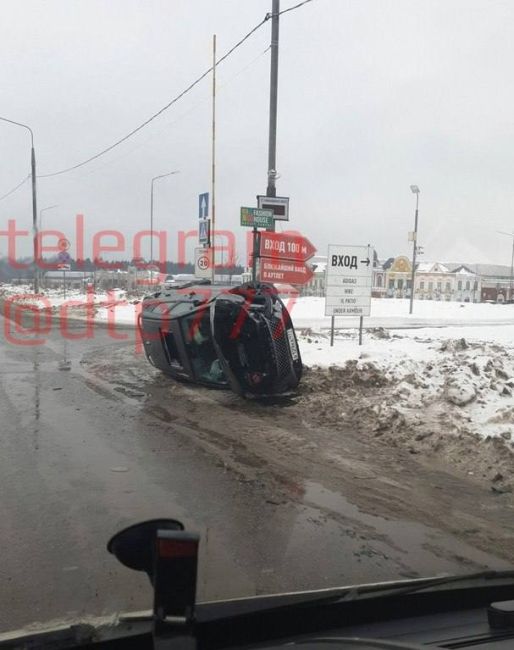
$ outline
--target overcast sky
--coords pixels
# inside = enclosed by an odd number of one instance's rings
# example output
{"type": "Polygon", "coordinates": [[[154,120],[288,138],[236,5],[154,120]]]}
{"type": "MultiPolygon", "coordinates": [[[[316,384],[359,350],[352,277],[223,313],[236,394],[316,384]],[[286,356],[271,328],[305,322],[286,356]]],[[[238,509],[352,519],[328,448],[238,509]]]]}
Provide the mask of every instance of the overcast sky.
{"type": "MultiPolygon", "coordinates": [[[[291,227],[307,235],[323,255],[328,243],[373,244],[382,258],[410,252],[406,234],[413,228],[415,198],[408,188],[413,182],[420,186],[420,240],[428,260],[510,263],[510,241],[496,230],[514,231],[514,2],[488,0],[316,0],[281,17],[277,194],[291,196],[291,227]]],[[[220,56],[270,12],[272,0],[2,0],[0,30],[0,115],[29,124],[35,131],[38,173],[50,173],[82,161],[117,140],[172,99],[211,64],[212,35],[216,32],[220,56]]],[[[72,173],[38,181],[39,208],[58,203],[59,207],[45,214],[44,226],[60,228],[73,241],[72,221],[76,212],[85,214],[87,238],[100,229],[119,229],[125,234],[130,258],[134,232],[149,227],[150,178],[175,169],[181,174],[157,182],[155,196],[155,226],[169,230],[171,259],[177,259],[176,231],[197,226],[198,193],[210,190],[211,85],[208,78],[144,130],[107,155],[72,173]]],[[[218,68],[218,227],[234,229],[240,237],[239,207],[253,204],[266,187],[269,69],[269,21],[218,68]]],[[[0,122],[0,196],[13,187],[30,171],[29,137],[22,129],[0,122]]],[[[31,225],[30,184],[0,203],[0,221],[15,218],[21,228],[31,225]]],[[[282,0],[282,10],[297,0],[282,0]]],[[[0,240],[0,252],[6,253],[5,239],[0,240]]]]}

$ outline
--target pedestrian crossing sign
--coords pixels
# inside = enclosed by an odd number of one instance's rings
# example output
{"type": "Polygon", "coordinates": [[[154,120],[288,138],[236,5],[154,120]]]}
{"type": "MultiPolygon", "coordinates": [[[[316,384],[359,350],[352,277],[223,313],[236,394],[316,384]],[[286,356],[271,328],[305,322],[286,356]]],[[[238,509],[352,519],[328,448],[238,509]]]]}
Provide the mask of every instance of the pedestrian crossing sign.
{"type": "Polygon", "coordinates": [[[209,244],[210,224],[210,219],[199,219],[199,227],[198,231],[199,235],[199,244],[209,244]]]}

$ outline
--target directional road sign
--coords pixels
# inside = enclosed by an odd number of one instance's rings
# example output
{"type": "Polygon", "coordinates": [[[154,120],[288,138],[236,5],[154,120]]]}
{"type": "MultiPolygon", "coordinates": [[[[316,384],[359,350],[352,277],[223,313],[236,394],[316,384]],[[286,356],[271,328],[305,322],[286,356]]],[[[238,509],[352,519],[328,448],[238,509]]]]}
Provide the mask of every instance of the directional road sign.
{"type": "Polygon", "coordinates": [[[298,285],[307,283],[313,277],[313,270],[302,261],[284,260],[269,258],[260,258],[260,277],[262,282],[279,283],[298,285]]]}
{"type": "Polygon", "coordinates": [[[198,234],[199,232],[199,244],[209,244],[210,228],[210,219],[200,219],[198,223],[199,223],[198,234]]]}
{"type": "Polygon", "coordinates": [[[241,226],[260,228],[269,228],[274,226],[274,214],[272,210],[248,207],[241,207],[240,215],[241,219],[241,226]]]}
{"type": "Polygon", "coordinates": [[[308,239],[300,235],[270,232],[262,232],[260,235],[260,257],[270,257],[274,259],[305,261],[309,259],[316,253],[316,249],[308,239]]]}
{"type": "Polygon", "coordinates": [[[329,245],[328,254],[326,279],[325,316],[370,316],[374,248],[368,246],[336,245],[329,245]]]}
{"type": "Polygon", "coordinates": [[[262,209],[273,209],[275,222],[276,220],[289,221],[289,197],[270,197],[259,195],[257,197],[258,207],[262,209]]]}
{"type": "Polygon", "coordinates": [[[212,275],[212,248],[207,248],[200,247],[195,249],[195,278],[210,278],[212,275]]]}
{"type": "Polygon", "coordinates": [[[206,219],[209,215],[209,193],[208,192],[199,194],[199,219],[206,219]]]}

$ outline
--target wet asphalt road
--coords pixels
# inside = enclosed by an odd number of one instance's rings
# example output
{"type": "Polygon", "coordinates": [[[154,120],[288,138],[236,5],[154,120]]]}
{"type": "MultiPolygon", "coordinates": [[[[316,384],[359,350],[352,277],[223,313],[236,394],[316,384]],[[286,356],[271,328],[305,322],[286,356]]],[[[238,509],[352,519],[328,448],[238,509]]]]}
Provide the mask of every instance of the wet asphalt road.
{"type": "Polygon", "coordinates": [[[329,586],[463,570],[463,565],[431,550],[437,541],[438,548],[457,548],[470,570],[482,566],[507,567],[507,563],[467,547],[448,536],[418,524],[392,521],[361,512],[342,495],[324,489],[317,481],[306,479],[299,500],[276,506],[195,442],[194,433],[179,423],[166,423],[152,416],[136,401],[125,398],[91,376],[81,361],[85,355],[106,358],[121,346],[134,346],[134,341],[114,341],[104,329],[96,329],[92,339],[67,341],[54,329],[43,345],[30,345],[31,336],[20,336],[18,343],[6,342],[6,323],[0,316],[0,413],[1,419],[0,462],[0,631],[17,628],[26,623],[149,608],[152,596],[145,577],[122,567],[104,549],[110,536],[124,526],[150,517],[179,517],[188,528],[202,533],[199,579],[199,597],[206,599],[329,586]],[[350,516],[355,523],[351,531],[346,522],[319,514],[330,510],[350,516]],[[377,533],[371,545],[365,537],[371,529],[377,533]]]}

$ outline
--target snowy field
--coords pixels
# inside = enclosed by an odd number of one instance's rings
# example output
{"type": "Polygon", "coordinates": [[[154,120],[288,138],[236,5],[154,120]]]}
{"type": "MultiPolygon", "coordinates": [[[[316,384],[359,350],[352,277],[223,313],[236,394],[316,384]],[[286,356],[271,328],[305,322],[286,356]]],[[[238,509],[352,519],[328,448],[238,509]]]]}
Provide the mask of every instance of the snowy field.
{"type": "MultiPolygon", "coordinates": [[[[500,336],[504,339],[512,335],[497,326],[514,326],[514,305],[428,301],[414,301],[414,314],[409,314],[409,301],[401,299],[371,299],[371,316],[364,319],[364,328],[408,329],[413,328],[454,328],[452,336],[461,327],[472,327],[479,328],[476,333],[470,334],[474,337],[500,336]],[[490,331],[487,326],[494,326],[490,331]]],[[[65,296],[61,289],[47,290],[39,297],[33,296],[30,286],[17,286],[4,284],[0,286],[0,297],[12,297],[18,302],[30,303],[42,309],[49,308],[56,312],[64,303],[71,309],[87,303],[88,298],[85,293],[75,290],[67,291],[65,296]]],[[[139,310],[139,300],[126,298],[126,292],[120,289],[114,289],[108,292],[93,293],[89,298],[95,305],[95,319],[106,321],[109,313],[115,313],[115,321],[126,324],[136,323],[139,310]]],[[[296,330],[310,329],[317,332],[329,331],[331,318],[324,315],[324,298],[310,297],[301,297],[293,300],[285,297],[284,301],[290,310],[296,330]]],[[[335,322],[337,329],[350,329],[357,328],[359,323],[358,317],[338,317],[335,322]]]]}
{"type": "MultiPolygon", "coordinates": [[[[409,301],[405,299],[371,299],[371,316],[364,319],[364,327],[404,328],[462,326],[477,326],[505,324],[514,324],[514,305],[507,305],[483,303],[465,303],[438,301],[424,301],[414,300],[414,314],[409,315],[409,301]]],[[[324,298],[306,297],[298,299],[291,309],[292,316],[296,327],[310,327],[317,330],[330,328],[330,317],[324,317],[324,298]]],[[[358,327],[359,317],[337,317],[335,327],[344,328],[358,327]]]]}

